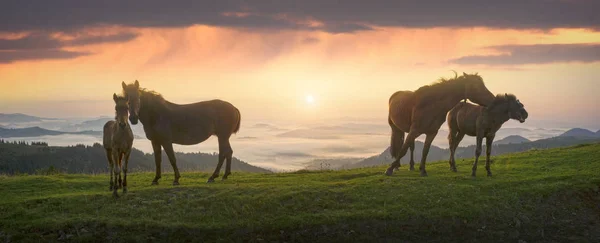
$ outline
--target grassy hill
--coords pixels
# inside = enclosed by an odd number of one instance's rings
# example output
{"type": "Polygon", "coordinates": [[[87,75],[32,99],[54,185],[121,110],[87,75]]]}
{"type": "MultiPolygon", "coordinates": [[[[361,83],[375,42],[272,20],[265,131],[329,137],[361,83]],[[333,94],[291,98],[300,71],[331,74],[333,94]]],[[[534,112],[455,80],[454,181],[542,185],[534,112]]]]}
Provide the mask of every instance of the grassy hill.
{"type": "MultiPolygon", "coordinates": [[[[155,241],[246,242],[281,241],[294,242],[346,242],[350,241],[441,242],[600,242],[600,144],[588,144],[571,147],[529,151],[498,156],[492,166],[494,177],[488,178],[481,163],[478,178],[469,177],[472,160],[458,161],[458,173],[449,172],[447,161],[428,164],[429,177],[420,177],[418,172],[412,172],[402,169],[391,177],[382,176],[385,166],[337,171],[278,173],[265,174],[235,172],[228,181],[206,184],[207,173],[182,173],[181,186],[174,187],[164,183],[158,186],[150,186],[153,173],[137,173],[129,176],[130,193],[118,199],[112,198],[108,188],[108,175],[0,176],[0,237],[14,241],[126,241],[151,242],[155,241]]],[[[172,180],[172,172],[163,176],[164,181],[172,180]]]]}

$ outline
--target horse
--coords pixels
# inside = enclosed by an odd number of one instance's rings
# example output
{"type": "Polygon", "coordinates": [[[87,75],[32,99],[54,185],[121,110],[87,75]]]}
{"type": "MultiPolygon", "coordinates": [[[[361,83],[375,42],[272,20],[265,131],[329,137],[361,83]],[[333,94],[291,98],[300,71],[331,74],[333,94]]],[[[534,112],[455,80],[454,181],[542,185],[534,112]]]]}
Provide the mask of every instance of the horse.
{"type": "MultiPolygon", "coordinates": [[[[400,167],[400,160],[407,152],[409,148],[414,148],[414,142],[417,137],[423,134],[427,135],[423,149],[420,167],[421,176],[428,176],[425,168],[426,160],[431,144],[445,120],[447,112],[462,100],[468,99],[480,105],[485,106],[491,105],[495,97],[487,88],[484,83],[482,77],[477,74],[467,74],[463,72],[463,75],[459,77],[455,71],[455,77],[451,79],[441,79],[437,82],[433,84],[423,86],[415,91],[397,91],[389,98],[389,106],[388,123],[392,130],[390,150],[393,158],[395,159],[385,173],[385,175],[391,176],[395,168],[400,167]]],[[[414,162],[412,159],[410,165],[410,171],[414,170],[414,162]]]]}
{"type": "Polygon", "coordinates": [[[109,190],[113,190],[113,196],[118,197],[117,190],[121,188],[123,189],[123,193],[127,193],[127,172],[129,159],[132,148],[134,137],[130,126],[128,122],[128,113],[129,107],[127,99],[125,97],[117,96],[116,93],[112,95],[115,103],[116,119],[105,123],[103,130],[103,146],[105,149],[110,168],[110,183],[109,190]],[[123,158],[125,162],[123,170],[124,176],[122,181],[120,170],[121,172],[123,158]],[[114,175],[114,182],[113,179],[113,173],[114,175]]]}
{"type": "Polygon", "coordinates": [[[176,104],[166,100],[161,94],[140,87],[138,80],[131,84],[126,84],[122,81],[123,94],[129,102],[130,121],[134,125],[141,121],[147,139],[151,141],[154,153],[156,168],[156,175],[151,185],[157,185],[161,175],[161,145],[167,155],[175,174],[173,185],[179,185],[180,174],[176,164],[176,160],[172,144],[193,145],[203,142],[213,135],[218,137],[219,149],[218,164],[214,172],[207,182],[211,183],[218,177],[224,161],[227,160],[225,172],[221,180],[226,180],[231,173],[231,164],[233,152],[229,140],[231,136],[239,131],[241,120],[241,115],[239,110],[229,102],[217,99],[187,104],[176,104]]]}
{"type": "Polygon", "coordinates": [[[497,95],[493,103],[489,107],[484,107],[467,103],[460,103],[453,108],[447,115],[447,123],[450,131],[448,137],[451,154],[449,159],[450,169],[455,172],[457,171],[454,157],[457,147],[465,135],[476,136],[476,144],[475,161],[472,168],[472,177],[476,176],[477,163],[482,151],[482,141],[485,136],[486,140],[486,168],[488,176],[492,176],[490,168],[490,157],[492,148],[492,144],[496,133],[502,126],[506,122],[511,119],[517,120],[523,124],[529,115],[522,104],[514,95],[505,93],[504,95],[497,95]]]}

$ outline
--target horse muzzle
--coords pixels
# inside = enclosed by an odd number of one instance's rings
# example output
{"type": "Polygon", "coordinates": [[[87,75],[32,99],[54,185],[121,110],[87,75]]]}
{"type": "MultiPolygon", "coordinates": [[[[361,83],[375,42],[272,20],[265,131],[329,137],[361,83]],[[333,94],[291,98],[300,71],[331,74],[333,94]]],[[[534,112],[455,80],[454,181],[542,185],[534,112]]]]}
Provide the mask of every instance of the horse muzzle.
{"type": "Polygon", "coordinates": [[[131,123],[131,124],[136,125],[138,122],[138,117],[136,116],[130,116],[129,119],[131,123]]]}

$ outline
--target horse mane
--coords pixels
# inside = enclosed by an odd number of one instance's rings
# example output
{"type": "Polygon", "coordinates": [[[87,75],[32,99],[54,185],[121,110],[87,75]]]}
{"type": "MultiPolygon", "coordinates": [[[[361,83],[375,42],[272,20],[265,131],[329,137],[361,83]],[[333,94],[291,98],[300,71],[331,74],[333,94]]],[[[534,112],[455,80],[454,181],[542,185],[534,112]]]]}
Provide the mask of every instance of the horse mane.
{"type": "MultiPolygon", "coordinates": [[[[436,81],[428,85],[424,85],[415,91],[415,94],[421,94],[425,93],[436,94],[447,93],[449,89],[459,88],[463,88],[464,82],[468,78],[464,75],[460,76],[456,75],[454,78],[447,78],[441,77],[436,81]]],[[[477,73],[476,74],[472,74],[469,76],[479,76],[477,73]]]]}
{"type": "Polygon", "coordinates": [[[509,94],[505,93],[507,94],[497,94],[492,103],[489,107],[487,107],[488,110],[492,110],[497,107],[504,104],[508,103],[510,101],[516,101],[517,99],[515,95],[513,94],[509,94]]]}

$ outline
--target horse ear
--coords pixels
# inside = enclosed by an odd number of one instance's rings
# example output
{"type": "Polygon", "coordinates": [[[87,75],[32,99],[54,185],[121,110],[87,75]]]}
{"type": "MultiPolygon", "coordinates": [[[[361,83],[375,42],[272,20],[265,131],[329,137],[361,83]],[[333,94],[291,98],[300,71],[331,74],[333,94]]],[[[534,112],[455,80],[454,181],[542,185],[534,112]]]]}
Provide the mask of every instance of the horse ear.
{"type": "Polygon", "coordinates": [[[135,82],[136,89],[137,88],[139,88],[139,83],[137,79],[135,82]]]}
{"type": "Polygon", "coordinates": [[[463,71],[463,76],[467,76],[468,75],[464,72],[463,71]]]}
{"type": "Polygon", "coordinates": [[[118,97],[117,96],[115,92],[113,95],[113,99],[116,103],[118,97]]]}
{"type": "Polygon", "coordinates": [[[126,85],[127,86],[123,80],[122,84],[122,88],[125,89],[126,89],[126,85]]]}

